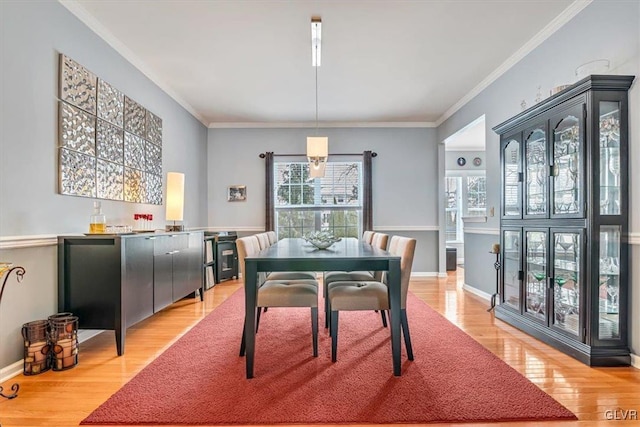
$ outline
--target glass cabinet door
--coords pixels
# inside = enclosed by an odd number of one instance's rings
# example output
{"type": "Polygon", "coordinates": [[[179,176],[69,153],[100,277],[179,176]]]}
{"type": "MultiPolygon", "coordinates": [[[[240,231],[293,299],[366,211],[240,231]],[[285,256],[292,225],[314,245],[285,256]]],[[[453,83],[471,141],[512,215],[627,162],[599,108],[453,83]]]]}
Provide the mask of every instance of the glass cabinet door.
{"type": "Polygon", "coordinates": [[[620,154],[620,107],[619,102],[601,101],[600,106],[599,129],[600,156],[599,160],[600,164],[600,215],[621,215],[621,209],[620,154]]]}
{"type": "Polygon", "coordinates": [[[582,275],[580,269],[581,245],[581,231],[552,231],[553,279],[552,285],[553,293],[553,313],[552,324],[556,327],[571,334],[578,336],[580,324],[580,298],[582,275]]]}
{"type": "Polygon", "coordinates": [[[521,230],[503,230],[502,242],[503,252],[503,279],[502,302],[515,310],[520,311],[520,307],[521,279],[520,275],[521,267],[521,249],[520,245],[521,239],[521,230]]]}
{"type": "Polygon", "coordinates": [[[503,184],[502,193],[503,202],[502,205],[503,209],[502,214],[504,218],[521,218],[522,214],[521,207],[521,152],[520,133],[516,136],[507,138],[503,146],[503,172],[502,180],[503,184]]]}
{"type": "Polygon", "coordinates": [[[547,284],[548,273],[547,266],[548,259],[547,252],[547,231],[525,231],[526,259],[526,284],[525,289],[526,297],[525,312],[538,319],[546,322],[547,306],[546,308],[547,284]]]}
{"type": "Polygon", "coordinates": [[[548,213],[547,209],[548,203],[548,180],[549,172],[547,155],[546,136],[546,126],[540,125],[525,132],[525,138],[524,142],[525,152],[525,175],[524,179],[525,189],[525,217],[545,217],[548,213]]]}
{"type": "Polygon", "coordinates": [[[553,130],[552,135],[553,139],[552,146],[553,154],[552,195],[551,200],[552,204],[551,217],[579,217],[583,215],[582,208],[582,189],[583,151],[582,147],[583,135],[582,104],[575,107],[551,124],[553,130]]]}
{"type": "Polygon", "coordinates": [[[598,335],[599,339],[620,339],[620,320],[619,318],[620,306],[619,296],[620,292],[620,271],[621,227],[616,225],[614,226],[600,226],[600,233],[599,274],[599,289],[598,293],[599,307],[599,330],[598,335]]]}

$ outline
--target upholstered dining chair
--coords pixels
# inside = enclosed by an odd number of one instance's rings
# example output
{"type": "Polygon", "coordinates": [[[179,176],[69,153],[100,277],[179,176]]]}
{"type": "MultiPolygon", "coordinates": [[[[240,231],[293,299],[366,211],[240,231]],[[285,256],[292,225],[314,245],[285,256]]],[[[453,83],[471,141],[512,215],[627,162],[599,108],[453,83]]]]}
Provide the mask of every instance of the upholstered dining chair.
{"type": "MultiPolygon", "coordinates": [[[[331,317],[330,324],[330,331],[332,342],[332,362],[337,361],[338,315],[340,311],[374,310],[389,310],[388,290],[386,284],[379,281],[339,281],[333,283],[329,286],[327,300],[331,317]]],[[[398,236],[392,236],[388,252],[401,257],[401,327],[409,360],[413,360],[413,354],[409,331],[406,304],[410,278],[416,243],[416,239],[398,236]]]]}
{"type": "MultiPolygon", "coordinates": [[[[339,281],[382,281],[383,272],[355,271],[350,272],[340,271],[335,271],[331,272],[325,272],[323,279],[323,294],[325,301],[325,328],[329,327],[329,320],[330,315],[326,301],[327,293],[331,283],[339,281]]],[[[371,245],[380,249],[386,250],[389,237],[389,234],[371,232],[371,245]]],[[[381,312],[382,320],[384,326],[387,326],[386,318],[384,312],[381,312]]],[[[367,240],[363,234],[363,241],[367,240]]]]}
{"type": "Polygon", "coordinates": [[[276,231],[268,231],[266,232],[269,242],[269,244],[272,245],[276,243],[277,243],[277,236],[275,232],[276,231]]]}
{"type": "Polygon", "coordinates": [[[259,244],[261,250],[268,248],[271,244],[268,237],[267,233],[257,233],[256,236],[258,240],[259,244]]]}
{"type": "MultiPolygon", "coordinates": [[[[263,282],[264,275],[259,274],[256,301],[257,310],[256,317],[256,332],[258,331],[260,319],[260,313],[270,307],[310,307],[311,311],[313,356],[317,358],[318,352],[317,348],[318,334],[318,281],[314,279],[307,279],[273,280],[267,276],[267,280],[263,282]]],[[[245,257],[253,255],[260,251],[257,245],[257,239],[254,235],[236,239],[239,262],[244,273],[245,257]]],[[[243,328],[243,333],[240,351],[240,357],[245,355],[245,337],[243,328]]]]}
{"type": "Polygon", "coordinates": [[[369,230],[363,232],[362,240],[367,243],[370,244],[371,244],[374,234],[374,232],[369,230]]]}

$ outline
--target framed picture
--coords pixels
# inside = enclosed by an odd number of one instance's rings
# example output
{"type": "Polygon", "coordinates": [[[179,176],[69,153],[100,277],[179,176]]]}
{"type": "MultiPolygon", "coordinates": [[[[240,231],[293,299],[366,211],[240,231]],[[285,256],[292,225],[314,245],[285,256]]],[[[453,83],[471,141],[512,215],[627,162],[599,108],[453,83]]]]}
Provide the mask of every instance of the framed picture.
{"type": "Polygon", "coordinates": [[[228,201],[246,201],[246,186],[242,185],[233,185],[228,187],[228,201]]]}

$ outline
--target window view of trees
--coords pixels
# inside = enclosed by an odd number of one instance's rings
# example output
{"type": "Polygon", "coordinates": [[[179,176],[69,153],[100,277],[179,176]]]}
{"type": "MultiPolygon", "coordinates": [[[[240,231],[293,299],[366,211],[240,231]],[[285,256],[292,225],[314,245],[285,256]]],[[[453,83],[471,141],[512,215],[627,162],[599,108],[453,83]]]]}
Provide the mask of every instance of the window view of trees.
{"type": "Polygon", "coordinates": [[[274,168],[275,178],[274,190],[277,234],[279,238],[294,237],[302,237],[312,231],[329,231],[340,237],[358,237],[361,233],[362,203],[360,199],[361,189],[361,162],[328,162],[325,171],[325,178],[310,178],[308,164],[303,162],[294,163],[276,163],[274,168]]]}
{"type": "Polygon", "coordinates": [[[462,216],[486,216],[486,176],[470,176],[447,176],[445,182],[445,212],[446,210],[445,224],[446,240],[449,242],[459,242],[463,241],[463,229],[462,216]]]}

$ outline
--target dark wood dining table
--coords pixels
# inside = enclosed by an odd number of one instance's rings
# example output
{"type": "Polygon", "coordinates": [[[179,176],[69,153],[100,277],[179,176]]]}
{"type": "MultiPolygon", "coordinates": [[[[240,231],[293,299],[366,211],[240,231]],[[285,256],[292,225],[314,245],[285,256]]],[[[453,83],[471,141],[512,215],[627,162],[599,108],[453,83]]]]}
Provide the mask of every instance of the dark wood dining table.
{"type": "Polygon", "coordinates": [[[300,238],[286,238],[254,255],[245,257],[245,271],[243,272],[245,284],[245,320],[244,331],[246,350],[246,378],[254,378],[254,362],[257,288],[259,272],[292,271],[386,271],[390,306],[390,321],[393,371],[395,376],[401,376],[401,329],[400,322],[401,300],[401,280],[400,257],[354,238],[345,238],[326,249],[318,249],[300,238]]]}

